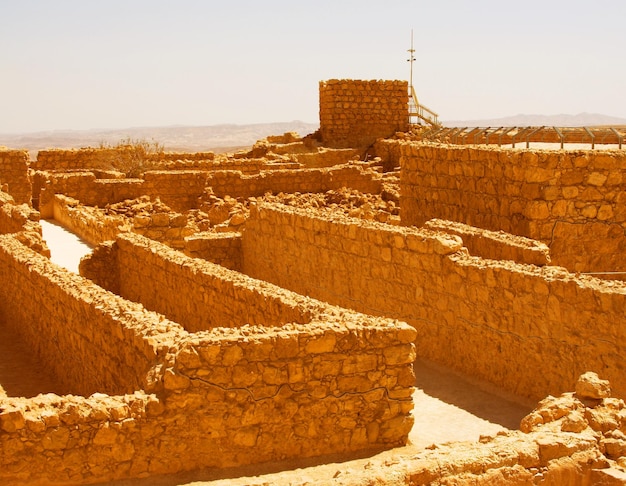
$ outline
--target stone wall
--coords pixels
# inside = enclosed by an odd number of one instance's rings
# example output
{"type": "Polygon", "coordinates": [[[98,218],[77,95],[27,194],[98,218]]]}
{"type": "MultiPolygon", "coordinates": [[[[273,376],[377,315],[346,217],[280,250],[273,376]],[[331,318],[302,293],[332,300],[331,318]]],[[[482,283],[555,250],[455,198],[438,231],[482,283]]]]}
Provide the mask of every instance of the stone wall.
{"type": "Polygon", "coordinates": [[[98,179],[93,171],[60,173],[42,172],[35,172],[35,186],[41,189],[36,198],[43,218],[52,218],[54,213],[54,198],[56,194],[62,194],[77,200],[83,205],[103,207],[129,199],[134,199],[146,195],[153,199],[157,198],[175,211],[184,212],[198,207],[209,187],[217,197],[229,196],[246,198],[260,196],[266,193],[320,192],[347,187],[370,193],[380,193],[382,186],[380,175],[369,167],[369,164],[354,163],[329,168],[272,170],[248,175],[235,171],[174,170],[146,172],[143,179],[98,179]]]}
{"type": "Polygon", "coordinates": [[[53,205],[53,216],[55,220],[92,245],[96,245],[108,240],[114,240],[119,233],[132,232],[142,235],[177,249],[184,249],[186,245],[185,237],[192,235],[193,230],[187,227],[187,219],[184,215],[174,212],[159,212],[131,217],[127,217],[122,215],[108,214],[101,209],[83,205],[75,199],[59,194],[54,196],[53,205]]]}
{"type": "Polygon", "coordinates": [[[623,360],[626,331],[616,323],[622,322],[626,299],[626,285],[615,282],[605,282],[588,277],[577,277],[561,268],[526,265],[488,260],[467,255],[458,236],[422,229],[392,226],[320,213],[270,205],[263,205],[252,211],[243,234],[243,271],[249,275],[315,298],[370,314],[400,319],[414,326],[418,333],[416,344],[420,356],[492,383],[521,396],[537,398],[567,390],[582,372],[592,370],[610,378],[619,396],[626,396],[626,377],[623,360]]]}
{"type": "Polygon", "coordinates": [[[174,212],[156,212],[149,215],[138,215],[132,218],[132,231],[135,233],[165,244],[173,248],[179,249],[183,250],[186,246],[185,238],[194,233],[193,229],[187,227],[187,217],[182,214],[174,212]]]}
{"type": "MultiPolygon", "coordinates": [[[[40,150],[37,155],[37,160],[32,163],[32,169],[42,171],[80,171],[105,168],[103,161],[117,156],[124,151],[113,148],[100,148],[88,147],[79,149],[56,149],[40,150]]],[[[148,154],[147,160],[166,166],[170,163],[181,165],[176,161],[188,161],[199,166],[211,163],[215,157],[214,152],[198,152],[194,153],[180,152],[163,152],[156,154],[148,154]]]]}
{"type": "Polygon", "coordinates": [[[56,194],[52,202],[52,213],[50,217],[91,245],[97,245],[105,241],[114,240],[120,232],[125,232],[132,231],[132,221],[125,217],[120,215],[107,215],[101,209],[84,206],[77,200],[60,194],[56,194]]]}
{"type": "Polygon", "coordinates": [[[241,271],[242,267],[242,259],[241,236],[239,233],[222,233],[202,232],[185,238],[185,244],[184,253],[190,257],[203,259],[217,264],[232,270],[241,271]]]}
{"type": "Polygon", "coordinates": [[[4,192],[0,191],[0,234],[13,234],[21,242],[44,256],[50,256],[50,251],[42,237],[42,229],[39,223],[41,214],[25,203],[17,205],[10,195],[4,192]]]}
{"type": "Polygon", "coordinates": [[[152,198],[159,197],[162,202],[171,208],[176,211],[183,212],[198,207],[198,200],[203,194],[208,183],[207,180],[213,172],[186,170],[175,170],[173,171],[155,171],[149,172],[144,175],[144,183],[142,189],[142,195],[148,195],[152,198]]]}
{"type": "Polygon", "coordinates": [[[137,311],[141,307],[114,297],[89,281],[62,269],[7,235],[0,238],[0,275],[3,282],[11,282],[11,285],[0,285],[0,323],[12,328],[42,361],[65,388],[76,394],[87,395],[97,392],[114,393],[129,393],[144,387],[145,375],[154,362],[159,351],[142,333],[147,327],[156,325],[158,317],[146,315],[151,320],[140,323],[128,320],[127,315],[137,311]]]}
{"type": "Polygon", "coordinates": [[[42,188],[37,197],[39,204],[38,208],[43,218],[49,218],[53,217],[54,208],[53,203],[55,195],[62,194],[77,200],[85,205],[103,207],[107,205],[123,201],[127,199],[135,199],[144,194],[143,179],[98,179],[93,172],[87,172],[75,172],[61,173],[39,172],[35,173],[36,186],[42,188]]]}
{"type": "Polygon", "coordinates": [[[360,150],[356,149],[332,149],[321,147],[316,149],[316,151],[311,151],[300,153],[289,154],[290,158],[291,158],[306,168],[312,168],[329,167],[346,164],[351,161],[360,159],[360,150]]]}
{"type": "Polygon", "coordinates": [[[250,278],[184,256],[136,235],[126,235],[116,242],[96,249],[102,264],[117,258],[121,267],[135,267],[120,275],[121,286],[127,275],[143,271],[150,254],[168,269],[156,275],[165,289],[168,272],[174,272],[173,293],[182,309],[196,298],[194,287],[206,286],[207,301],[219,296],[224,305],[242,309],[252,303],[263,307],[265,315],[253,320],[274,326],[250,325],[244,314],[232,317],[234,326],[189,334],[178,324],[109,292],[83,278],[63,270],[6,235],[0,237],[0,277],[13,285],[0,287],[0,325],[13,325],[22,338],[71,389],[79,396],[41,395],[30,399],[7,397],[0,398],[0,480],[6,484],[80,484],[171,473],[202,468],[223,468],[265,462],[404,445],[411,426],[415,330],[403,323],[366,316],[300,297],[267,284],[252,288],[250,278]],[[304,323],[287,322],[291,316],[302,319],[304,323]],[[194,284],[192,273],[203,273],[194,284]],[[119,390],[125,395],[105,395],[119,390]]]}
{"type": "Polygon", "coordinates": [[[487,259],[500,260],[510,260],[515,262],[543,266],[551,263],[551,259],[547,245],[532,239],[513,235],[500,231],[496,232],[482,229],[460,223],[444,220],[434,219],[424,223],[424,228],[443,232],[461,237],[464,245],[472,255],[487,259]]]}
{"type": "Polygon", "coordinates": [[[591,144],[595,148],[601,148],[605,144],[620,144],[620,135],[623,143],[626,130],[619,126],[615,128],[615,133],[611,127],[552,127],[548,126],[540,127],[522,127],[502,127],[498,128],[472,127],[451,127],[441,130],[413,130],[406,136],[412,140],[426,140],[434,142],[461,144],[479,144],[510,145],[521,148],[525,147],[530,143],[538,143],[563,144],[564,149],[573,143],[591,144]]]}
{"type": "Polygon", "coordinates": [[[230,196],[236,198],[240,197],[244,198],[261,196],[268,192],[276,194],[281,193],[308,192],[319,193],[334,189],[345,187],[356,189],[368,193],[379,193],[382,188],[382,182],[379,174],[369,168],[367,164],[355,163],[329,168],[291,170],[264,171],[257,175],[247,176],[237,172],[215,172],[210,175],[205,183],[212,188],[214,194],[219,197],[230,196]]]}
{"type": "Polygon", "coordinates": [[[35,222],[39,221],[39,214],[26,204],[16,204],[13,198],[8,193],[0,191],[0,234],[9,234],[27,230],[29,226],[29,222],[35,222]]]}
{"type": "Polygon", "coordinates": [[[626,205],[626,181],[623,174],[626,157],[624,151],[563,151],[517,150],[472,146],[452,146],[436,144],[399,142],[401,152],[401,219],[405,225],[420,225],[433,218],[455,221],[490,230],[499,230],[541,241],[549,246],[553,263],[577,272],[597,272],[626,271],[626,205]]]}
{"type": "Polygon", "coordinates": [[[320,82],[319,86],[320,124],[320,131],[323,144],[330,147],[343,148],[367,148],[380,138],[387,138],[398,132],[405,132],[409,129],[408,86],[407,81],[386,81],[374,80],[370,81],[352,80],[329,80],[320,82]]]}
{"type": "Polygon", "coordinates": [[[23,150],[8,150],[0,149],[0,190],[11,195],[17,204],[31,204],[32,188],[29,172],[29,156],[27,151],[23,150]]]}
{"type": "MultiPolygon", "coordinates": [[[[95,263],[98,269],[105,269],[105,279],[109,278],[108,272],[112,270],[120,279],[114,287],[122,297],[142,304],[148,309],[156,311],[181,324],[189,333],[220,327],[238,327],[245,323],[264,326],[279,326],[289,322],[307,323],[311,320],[310,310],[303,311],[304,307],[290,291],[284,294],[274,286],[226,269],[212,263],[190,258],[178,252],[138,235],[127,234],[118,236],[113,252],[106,254],[115,258],[104,264],[95,263]],[[180,296],[184,289],[185,297],[180,296]]],[[[102,283],[100,276],[87,271],[92,264],[85,262],[80,271],[97,283],[102,283]]],[[[96,255],[86,260],[98,259],[96,255]]]]}

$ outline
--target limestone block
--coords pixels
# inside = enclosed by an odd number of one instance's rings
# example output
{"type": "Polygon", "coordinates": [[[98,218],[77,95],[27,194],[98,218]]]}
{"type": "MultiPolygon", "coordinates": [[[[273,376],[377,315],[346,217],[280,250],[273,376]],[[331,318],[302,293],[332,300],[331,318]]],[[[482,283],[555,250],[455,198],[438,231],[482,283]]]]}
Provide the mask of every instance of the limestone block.
{"type": "Polygon", "coordinates": [[[24,428],[26,424],[25,416],[23,410],[19,409],[8,410],[0,409],[0,426],[5,432],[12,433],[16,431],[24,428]]]}
{"type": "Polygon", "coordinates": [[[611,396],[611,384],[606,380],[602,380],[595,372],[589,371],[581,375],[576,383],[576,394],[582,398],[606,398],[611,396]]]}

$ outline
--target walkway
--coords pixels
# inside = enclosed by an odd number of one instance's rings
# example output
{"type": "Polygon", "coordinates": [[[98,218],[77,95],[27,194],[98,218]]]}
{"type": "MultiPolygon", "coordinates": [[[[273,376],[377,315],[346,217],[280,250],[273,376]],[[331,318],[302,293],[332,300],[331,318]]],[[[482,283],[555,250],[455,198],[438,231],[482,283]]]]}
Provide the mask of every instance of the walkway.
{"type": "Polygon", "coordinates": [[[54,220],[41,220],[42,231],[43,239],[46,241],[51,252],[51,260],[61,266],[72,272],[77,273],[80,260],[83,256],[91,252],[92,247],[77,236],[66,229],[54,220]]]}
{"type": "MultiPolygon", "coordinates": [[[[53,392],[61,395],[67,392],[49,372],[44,364],[39,361],[32,351],[21,339],[17,334],[0,322],[0,398],[4,395],[12,397],[33,397],[41,393],[53,392]]],[[[82,257],[91,251],[91,247],[55,222],[42,220],[42,233],[51,251],[51,260],[70,271],[78,273],[78,265],[82,257]]]]}
{"type": "Polygon", "coordinates": [[[0,398],[4,395],[12,397],[33,397],[41,393],[56,393],[61,395],[67,392],[49,372],[43,364],[38,360],[34,354],[13,331],[8,328],[0,321],[0,398]]]}

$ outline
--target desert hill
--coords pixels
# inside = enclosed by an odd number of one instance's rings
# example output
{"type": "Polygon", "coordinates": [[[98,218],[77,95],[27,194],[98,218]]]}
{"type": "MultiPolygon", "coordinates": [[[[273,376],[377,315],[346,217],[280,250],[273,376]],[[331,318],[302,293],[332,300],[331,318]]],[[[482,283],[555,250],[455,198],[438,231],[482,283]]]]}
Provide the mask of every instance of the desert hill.
{"type": "MultiPolygon", "coordinates": [[[[294,131],[303,136],[313,132],[319,128],[319,124],[300,121],[251,124],[226,124],[203,126],[136,127],[117,129],[58,130],[24,133],[0,134],[0,145],[16,149],[28,149],[34,159],[38,150],[50,148],[66,148],[97,147],[103,143],[116,144],[121,140],[128,139],[156,141],[163,145],[167,151],[203,151],[230,152],[251,146],[255,142],[270,135],[277,135],[287,132],[294,131]]],[[[564,127],[587,126],[626,126],[626,119],[599,114],[581,113],[576,115],[537,115],[519,114],[514,116],[494,119],[459,120],[448,120],[443,122],[445,126],[469,127],[474,126],[490,127],[511,126],[557,126],[564,127]]]]}
{"type": "Polygon", "coordinates": [[[277,135],[287,132],[294,131],[303,136],[318,130],[319,124],[296,121],[240,125],[234,124],[227,124],[204,126],[186,126],[140,127],[117,129],[59,130],[16,134],[0,134],[0,146],[18,149],[29,149],[31,156],[39,150],[50,148],[78,148],[90,146],[96,147],[103,143],[114,144],[125,139],[140,139],[159,142],[168,151],[204,151],[227,152],[250,146],[256,141],[271,135],[277,135]]]}

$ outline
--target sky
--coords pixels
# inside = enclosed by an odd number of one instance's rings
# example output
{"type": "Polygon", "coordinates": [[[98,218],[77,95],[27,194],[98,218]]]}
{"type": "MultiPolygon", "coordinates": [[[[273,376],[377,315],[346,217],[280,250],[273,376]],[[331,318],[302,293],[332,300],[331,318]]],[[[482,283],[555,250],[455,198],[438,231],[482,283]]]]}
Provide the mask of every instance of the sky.
{"type": "Polygon", "coordinates": [[[319,81],[333,79],[409,79],[411,31],[414,41],[413,83],[420,102],[439,113],[441,120],[474,120],[526,114],[562,114],[595,113],[626,118],[626,63],[624,59],[626,4],[625,0],[524,0],[315,0],[0,0],[0,133],[164,126],[266,123],[298,120],[314,123],[319,121],[319,81]]]}

